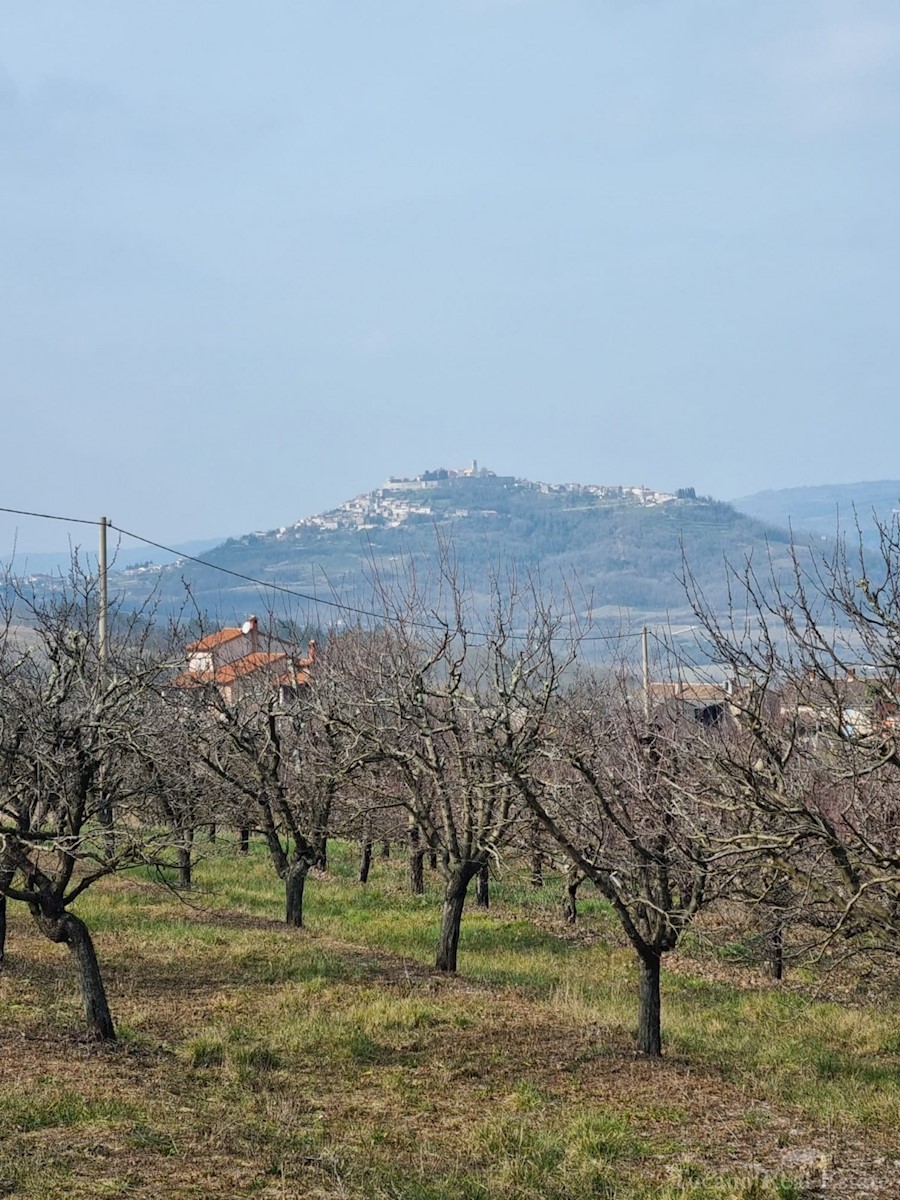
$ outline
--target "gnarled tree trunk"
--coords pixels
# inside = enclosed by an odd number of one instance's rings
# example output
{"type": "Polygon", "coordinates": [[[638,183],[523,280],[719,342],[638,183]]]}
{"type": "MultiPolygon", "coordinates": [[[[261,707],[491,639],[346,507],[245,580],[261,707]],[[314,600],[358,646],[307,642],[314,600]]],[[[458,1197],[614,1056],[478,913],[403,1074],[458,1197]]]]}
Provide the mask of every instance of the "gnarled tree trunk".
{"type": "Polygon", "coordinates": [[[31,910],[39,929],[53,942],[65,944],[72,955],[86,1019],[89,1036],[100,1041],[115,1041],[115,1032],[97,959],[92,940],[85,924],[73,914],[63,911],[50,916],[43,912],[38,905],[31,905],[31,910]]]}
{"type": "Polygon", "coordinates": [[[239,831],[239,853],[245,855],[249,852],[250,831],[248,827],[241,827],[239,831]]]}
{"type": "Polygon", "coordinates": [[[583,878],[576,867],[570,866],[566,869],[565,882],[565,887],[562,904],[562,914],[564,922],[575,925],[577,921],[577,893],[583,878]]]}

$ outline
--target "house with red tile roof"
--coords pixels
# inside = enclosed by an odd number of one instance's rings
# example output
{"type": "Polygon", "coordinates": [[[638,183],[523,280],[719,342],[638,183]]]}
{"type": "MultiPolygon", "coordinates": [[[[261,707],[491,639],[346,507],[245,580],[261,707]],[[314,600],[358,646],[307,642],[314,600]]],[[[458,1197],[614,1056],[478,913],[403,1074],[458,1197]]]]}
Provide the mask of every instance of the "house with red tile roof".
{"type": "Polygon", "coordinates": [[[174,680],[174,686],[181,689],[213,687],[219,691],[226,703],[231,704],[251,692],[258,692],[260,688],[276,688],[288,696],[309,682],[309,671],[316,659],[316,643],[310,639],[307,656],[302,657],[297,654],[295,645],[273,634],[260,631],[256,615],[251,617],[239,628],[225,628],[187,645],[188,667],[174,680]]]}

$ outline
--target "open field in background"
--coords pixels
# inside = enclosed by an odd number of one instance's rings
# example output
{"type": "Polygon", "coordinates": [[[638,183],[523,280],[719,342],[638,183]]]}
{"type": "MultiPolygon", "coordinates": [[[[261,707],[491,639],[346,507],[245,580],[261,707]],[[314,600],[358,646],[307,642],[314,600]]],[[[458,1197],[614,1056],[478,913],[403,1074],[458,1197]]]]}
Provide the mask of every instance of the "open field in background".
{"type": "Polygon", "coordinates": [[[82,1015],[65,951],[35,934],[27,914],[12,904],[7,963],[0,977],[0,1196],[47,1200],[104,1197],[332,1197],[413,1200],[793,1200],[807,1195],[839,1200],[900,1197],[900,996],[890,982],[797,973],[779,986],[739,960],[739,947],[697,937],[669,961],[663,984],[665,1060],[648,1063],[632,1053],[636,971],[610,914],[582,887],[581,923],[574,935],[557,919],[561,882],[551,873],[541,891],[532,891],[514,874],[494,882],[490,913],[466,909],[458,978],[439,977],[430,970],[439,918],[438,880],[431,874],[423,899],[405,895],[404,861],[376,859],[368,886],[356,885],[353,847],[332,846],[329,874],[309,877],[304,931],[281,927],[281,890],[260,847],[244,862],[221,840],[198,866],[195,891],[186,900],[138,874],[90,889],[76,907],[94,933],[121,1042],[112,1049],[95,1049],[81,1038],[82,1015]]]}

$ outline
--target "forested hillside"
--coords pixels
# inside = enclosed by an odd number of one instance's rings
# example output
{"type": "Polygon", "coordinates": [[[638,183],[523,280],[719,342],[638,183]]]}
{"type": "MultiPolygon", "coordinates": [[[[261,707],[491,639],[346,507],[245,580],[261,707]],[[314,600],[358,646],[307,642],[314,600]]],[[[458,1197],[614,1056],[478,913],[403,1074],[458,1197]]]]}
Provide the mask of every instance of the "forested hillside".
{"type": "Polygon", "coordinates": [[[173,596],[187,579],[198,604],[209,611],[242,612],[260,591],[254,584],[223,574],[217,567],[317,596],[365,606],[371,603],[374,585],[403,588],[411,571],[421,582],[433,574],[443,546],[479,602],[486,601],[492,577],[536,572],[548,594],[574,583],[593,613],[609,616],[625,612],[632,616],[685,610],[681,584],[682,554],[715,605],[726,603],[725,560],[735,563],[771,554],[780,562],[787,556],[788,534],[737,512],[730,504],[690,497],[663,504],[643,504],[631,497],[607,499],[583,491],[543,492],[538,485],[481,478],[473,482],[447,481],[424,492],[396,490],[390,496],[414,509],[398,524],[375,513],[357,527],[340,526],[341,511],[279,530],[232,539],[203,556],[211,568],[188,562],[167,569],[163,580],[166,593],[173,596]]]}

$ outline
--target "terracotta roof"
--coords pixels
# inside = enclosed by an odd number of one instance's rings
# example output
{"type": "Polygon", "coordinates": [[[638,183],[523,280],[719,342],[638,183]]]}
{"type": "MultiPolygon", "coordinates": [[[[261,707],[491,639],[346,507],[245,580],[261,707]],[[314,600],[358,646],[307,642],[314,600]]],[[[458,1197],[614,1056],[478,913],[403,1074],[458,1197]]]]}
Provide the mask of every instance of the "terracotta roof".
{"type": "Polygon", "coordinates": [[[272,653],[259,651],[254,652],[221,667],[215,673],[215,682],[220,685],[226,685],[238,678],[246,676],[273,664],[282,662],[288,658],[284,652],[272,653]]]}
{"type": "Polygon", "coordinates": [[[221,667],[214,671],[200,672],[183,672],[174,682],[175,687],[197,687],[210,684],[218,686],[226,686],[241,678],[267,667],[284,662],[288,656],[284,653],[254,652],[221,667]]]}
{"type": "Polygon", "coordinates": [[[188,652],[197,652],[210,650],[231,640],[242,635],[242,630],[238,628],[227,628],[209,635],[194,643],[189,644],[186,648],[188,652]]]}

